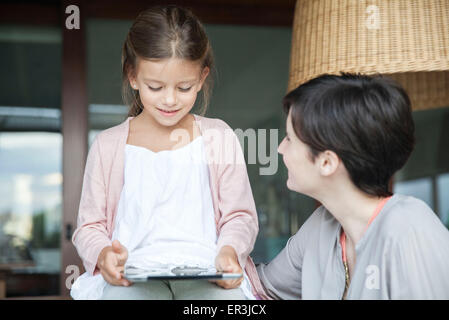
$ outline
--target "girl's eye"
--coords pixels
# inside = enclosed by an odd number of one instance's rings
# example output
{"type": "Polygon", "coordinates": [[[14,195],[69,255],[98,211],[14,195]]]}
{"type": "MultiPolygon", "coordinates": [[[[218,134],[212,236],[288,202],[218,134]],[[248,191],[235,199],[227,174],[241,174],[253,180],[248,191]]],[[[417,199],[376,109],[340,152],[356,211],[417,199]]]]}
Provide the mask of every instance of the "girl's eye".
{"type": "Polygon", "coordinates": [[[155,88],[154,88],[150,86],[148,86],[149,89],[153,91],[158,91],[163,87],[155,88]]]}
{"type": "Polygon", "coordinates": [[[287,136],[285,136],[286,140],[289,141],[290,141],[290,138],[287,136]]]}
{"type": "Polygon", "coordinates": [[[188,92],[192,87],[188,87],[190,88],[179,88],[180,91],[184,92],[188,92]]]}

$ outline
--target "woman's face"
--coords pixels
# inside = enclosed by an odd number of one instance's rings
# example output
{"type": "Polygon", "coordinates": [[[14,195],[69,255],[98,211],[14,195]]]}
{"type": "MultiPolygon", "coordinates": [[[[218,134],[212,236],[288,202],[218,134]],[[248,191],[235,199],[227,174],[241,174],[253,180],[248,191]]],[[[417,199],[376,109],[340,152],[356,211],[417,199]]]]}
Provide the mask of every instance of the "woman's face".
{"type": "Polygon", "coordinates": [[[138,59],[135,78],[130,78],[131,88],[139,90],[140,98],[144,108],[143,112],[147,113],[160,125],[169,127],[175,125],[188,114],[194,105],[198,93],[201,89],[204,82],[209,72],[207,67],[202,70],[198,63],[182,59],[171,58],[160,60],[150,60],[138,59]]]}
{"type": "Polygon", "coordinates": [[[291,190],[311,196],[316,187],[318,179],[320,179],[319,172],[315,163],[309,158],[309,147],[298,138],[293,130],[291,118],[291,111],[290,111],[287,118],[286,125],[286,136],[282,141],[278,148],[278,152],[283,155],[283,160],[288,170],[288,174],[287,187],[291,190]]]}

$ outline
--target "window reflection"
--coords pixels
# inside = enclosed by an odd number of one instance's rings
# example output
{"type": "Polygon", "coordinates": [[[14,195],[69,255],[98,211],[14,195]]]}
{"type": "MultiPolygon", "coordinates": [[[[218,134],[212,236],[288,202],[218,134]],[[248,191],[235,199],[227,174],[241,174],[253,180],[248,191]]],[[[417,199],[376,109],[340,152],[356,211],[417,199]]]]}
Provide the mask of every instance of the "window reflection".
{"type": "Polygon", "coordinates": [[[413,112],[415,127],[416,144],[413,152],[404,167],[395,174],[394,179],[394,192],[412,196],[422,200],[428,204],[434,211],[445,225],[449,227],[448,215],[449,215],[449,147],[449,107],[440,108],[413,112]]]}
{"type": "Polygon", "coordinates": [[[432,199],[432,180],[429,178],[424,178],[418,179],[408,181],[404,181],[395,183],[393,193],[397,193],[415,197],[427,203],[428,206],[435,210],[434,205],[432,199]]]}
{"type": "Polygon", "coordinates": [[[61,111],[61,81],[62,35],[60,27],[13,25],[3,24],[0,28],[0,122],[0,279],[0,294],[9,297],[59,294],[60,250],[60,234],[62,211],[62,158],[61,111]]]}
{"type": "Polygon", "coordinates": [[[437,178],[437,188],[439,197],[438,198],[438,207],[440,215],[440,217],[443,223],[449,228],[449,173],[444,174],[440,175],[437,178]]]}
{"type": "Polygon", "coordinates": [[[24,263],[33,265],[34,272],[60,273],[60,258],[59,246],[61,218],[62,214],[61,209],[62,180],[61,165],[62,136],[58,133],[32,132],[0,133],[0,192],[1,196],[0,205],[0,263],[24,263]]]}

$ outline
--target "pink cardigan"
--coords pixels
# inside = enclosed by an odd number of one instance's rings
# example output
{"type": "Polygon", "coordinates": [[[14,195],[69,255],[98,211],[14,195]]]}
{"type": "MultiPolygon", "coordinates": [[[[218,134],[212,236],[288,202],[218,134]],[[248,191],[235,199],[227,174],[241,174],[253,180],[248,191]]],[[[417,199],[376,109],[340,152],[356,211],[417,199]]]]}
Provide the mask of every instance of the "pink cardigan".
{"type": "MultiPolygon", "coordinates": [[[[244,157],[238,140],[232,130],[224,121],[217,119],[212,119],[195,115],[195,119],[203,136],[210,175],[210,184],[218,239],[217,244],[217,250],[226,245],[230,245],[236,250],[240,264],[245,270],[252,285],[254,295],[264,299],[269,299],[260,282],[254,263],[249,255],[253,248],[258,231],[258,220],[254,201],[247,173],[244,157]]],[[[124,181],[124,163],[125,147],[129,132],[129,122],[133,117],[128,117],[125,121],[118,125],[103,131],[96,136],[89,151],[86,163],[77,223],[77,228],[73,234],[72,241],[78,252],[88,273],[93,274],[100,273],[96,265],[99,254],[104,247],[110,246],[114,225],[114,221],[124,181]]]]}

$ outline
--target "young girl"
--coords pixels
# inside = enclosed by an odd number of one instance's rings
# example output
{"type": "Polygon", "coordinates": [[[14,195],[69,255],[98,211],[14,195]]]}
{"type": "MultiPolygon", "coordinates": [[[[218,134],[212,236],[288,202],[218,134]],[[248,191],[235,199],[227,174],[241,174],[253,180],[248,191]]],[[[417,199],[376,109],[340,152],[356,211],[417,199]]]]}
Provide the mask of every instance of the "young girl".
{"type": "Polygon", "coordinates": [[[207,107],[211,88],[210,72],[213,68],[212,50],[201,23],[190,11],[174,6],[152,8],[141,13],[131,27],[123,47],[122,57],[123,97],[131,107],[127,120],[97,135],[90,149],[86,164],[77,225],[72,239],[87,271],[76,280],[70,294],[77,299],[251,299],[263,292],[250,256],[258,230],[258,220],[243,156],[237,137],[223,121],[190,114],[198,93],[202,92],[203,108],[207,107]],[[130,265],[140,268],[185,265],[208,268],[213,267],[222,272],[243,273],[241,279],[212,282],[197,280],[155,281],[132,283],[123,276],[124,267],[130,265]]]}

